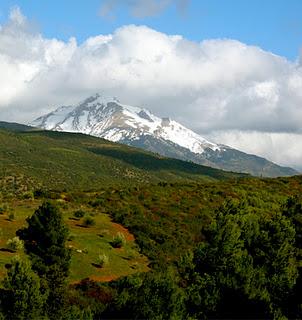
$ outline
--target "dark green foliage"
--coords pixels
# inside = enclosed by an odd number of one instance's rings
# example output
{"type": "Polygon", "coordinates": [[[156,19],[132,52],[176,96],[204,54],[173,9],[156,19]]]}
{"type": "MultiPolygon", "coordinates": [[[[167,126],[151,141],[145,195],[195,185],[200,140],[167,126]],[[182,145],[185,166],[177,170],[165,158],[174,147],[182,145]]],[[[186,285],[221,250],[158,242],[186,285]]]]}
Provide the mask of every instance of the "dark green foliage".
{"type": "Polygon", "coordinates": [[[84,211],[80,209],[78,211],[77,209],[74,213],[74,217],[79,218],[83,218],[85,215],[86,214],[85,211],[84,211]]]}
{"type": "Polygon", "coordinates": [[[22,320],[29,319],[44,319],[44,306],[46,295],[42,293],[40,286],[40,279],[31,269],[29,262],[18,259],[13,260],[11,265],[7,272],[7,275],[4,282],[4,287],[7,291],[4,303],[4,312],[7,319],[17,320],[18,319],[22,320]]]}
{"type": "Polygon", "coordinates": [[[33,195],[35,199],[48,198],[50,198],[50,192],[46,190],[42,189],[36,189],[33,191],[33,195]]]}
{"type": "Polygon", "coordinates": [[[68,236],[68,230],[63,221],[62,216],[58,209],[49,202],[44,202],[35,212],[31,217],[27,218],[28,227],[18,230],[17,235],[24,241],[26,252],[30,255],[32,262],[33,270],[37,271],[39,275],[47,275],[52,272],[52,267],[58,267],[66,277],[68,274],[70,255],[70,251],[65,246],[68,236]]]}
{"type": "Polygon", "coordinates": [[[95,220],[91,217],[87,216],[89,217],[85,217],[83,221],[83,225],[86,227],[90,227],[95,225],[96,224],[95,220]]]}
{"type": "Polygon", "coordinates": [[[43,285],[49,290],[49,294],[47,302],[47,311],[50,318],[54,318],[60,314],[64,307],[66,284],[70,262],[70,252],[65,246],[68,236],[68,230],[63,221],[62,216],[58,209],[49,202],[45,202],[39,207],[31,217],[27,218],[28,227],[18,230],[17,235],[24,241],[25,249],[31,258],[33,270],[40,276],[43,285]]]}
{"type": "Polygon", "coordinates": [[[93,320],[93,315],[90,309],[84,309],[84,310],[75,305],[72,305],[68,310],[67,314],[65,315],[64,320],[93,320]]]}
{"type": "Polygon", "coordinates": [[[284,215],[285,215],[291,219],[295,227],[296,231],[296,245],[301,251],[302,249],[302,197],[294,196],[296,197],[290,197],[287,201],[283,211],[284,215]]]}
{"type": "Polygon", "coordinates": [[[193,262],[194,266],[192,274],[191,285],[188,286],[189,296],[193,294],[190,304],[192,306],[196,300],[196,293],[200,295],[199,302],[192,310],[196,310],[198,316],[207,311],[208,316],[211,311],[217,311],[216,316],[223,315],[231,318],[238,317],[245,317],[247,310],[251,310],[256,307],[265,313],[252,316],[266,317],[270,314],[278,319],[282,314],[281,306],[283,301],[294,286],[297,278],[297,264],[295,242],[295,230],[290,220],[279,212],[275,212],[269,215],[263,214],[255,214],[243,203],[230,201],[216,213],[216,218],[205,231],[207,241],[200,244],[195,251],[193,262]],[[242,305],[238,305],[238,297],[243,297],[242,305]],[[209,307],[203,304],[209,300],[209,307]],[[214,305],[216,310],[212,309],[214,305]]]}
{"type": "Polygon", "coordinates": [[[289,318],[302,318],[302,302],[301,298],[302,294],[302,197],[295,196],[289,198],[283,208],[283,214],[289,218],[292,222],[295,227],[296,234],[295,238],[297,250],[298,268],[299,275],[296,283],[293,290],[283,304],[287,312],[289,318]]]}
{"type": "Polygon", "coordinates": [[[123,234],[122,233],[118,233],[113,239],[111,242],[112,247],[116,248],[120,248],[125,245],[126,240],[123,234]]]}
{"type": "Polygon", "coordinates": [[[120,280],[114,285],[118,290],[114,304],[114,309],[117,313],[112,316],[120,317],[122,316],[131,319],[184,319],[185,312],[184,305],[185,296],[183,291],[178,287],[177,282],[176,275],[171,268],[161,273],[157,272],[155,273],[152,272],[142,275],[131,276],[120,280]]]}

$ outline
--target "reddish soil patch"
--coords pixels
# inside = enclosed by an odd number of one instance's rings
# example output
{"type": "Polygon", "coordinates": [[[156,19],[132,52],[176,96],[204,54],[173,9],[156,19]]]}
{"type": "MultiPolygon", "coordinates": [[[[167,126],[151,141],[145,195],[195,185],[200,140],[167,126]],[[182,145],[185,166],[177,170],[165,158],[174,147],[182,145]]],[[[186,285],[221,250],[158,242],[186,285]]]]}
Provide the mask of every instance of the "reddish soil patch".
{"type": "Polygon", "coordinates": [[[110,281],[118,279],[118,278],[122,276],[111,275],[111,276],[106,275],[108,276],[93,276],[89,278],[92,280],[98,282],[110,282],[110,281]]]}
{"type": "Polygon", "coordinates": [[[134,241],[135,239],[134,237],[126,228],[119,224],[112,222],[112,225],[114,229],[116,232],[120,232],[123,233],[127,241],[134,241]]]}
{"type": "MultiPolygon", "coordinates": [[[[121,276],[113,275],[105,275],[107,276],[103,275],[105,276],[93,276],[89,277],[89,281],[90,280],[98,282],[109,282],[117,279],[122,276],[120,275],[121,276]]],[[[69,284],[73,285],[79,284],[82,280],[77,280],[79,281],[74,281],[69,284]]]]}

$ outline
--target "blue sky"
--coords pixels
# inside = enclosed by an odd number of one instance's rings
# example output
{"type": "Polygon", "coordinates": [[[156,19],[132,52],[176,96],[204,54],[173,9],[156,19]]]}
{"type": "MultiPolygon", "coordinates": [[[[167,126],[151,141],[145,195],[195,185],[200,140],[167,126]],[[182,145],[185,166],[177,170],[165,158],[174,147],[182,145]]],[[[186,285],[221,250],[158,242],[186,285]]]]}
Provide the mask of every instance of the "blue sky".
{"type": "MultiPolygon", "coordinates": [[[[255,45],[279,55],[284,56],[291,60],[295,60],[298,56],[302,41],[302,0],[193,0],[182,1],[187,3],[185,13],[181,14],[174,4],[168,5],[158,15],[146,17],[134,17],[126,5],[118,5],[110,15],[103,18],[100,14],[100,9],[105,1],[97,0],[86,1],[80,0],[2,0],[0,4],[0,24],[4,23],[7,19],[10,9],[14,6],[19,6],[24,14],[39,27],[42,34],[46,37],[54,37],[65,40],[74,35],[80,43],[90,36],[111,33],[118,27],[129,24],[146,25],[156,30],[169,34],[179,34],[190,40],[199,41],[206,39],[221,38],[235,39],[248,44],[255,45]]],[[[132,1],[118,1],[124,3],[132,1]]],[[[110,0],[114,2],[119,0],[110,0]]]]}

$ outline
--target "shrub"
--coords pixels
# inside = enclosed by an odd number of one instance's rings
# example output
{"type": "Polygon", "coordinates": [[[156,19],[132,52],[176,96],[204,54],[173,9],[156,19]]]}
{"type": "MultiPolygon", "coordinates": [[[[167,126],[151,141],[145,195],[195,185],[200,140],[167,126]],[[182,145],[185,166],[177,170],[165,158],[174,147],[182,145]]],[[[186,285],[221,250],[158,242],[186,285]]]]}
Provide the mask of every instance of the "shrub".
{"type": "Polygon", "coordinates": [[[1,205],[0,208],[0,213],[1,215],[7,212],[8,208],[9,207],[5,204],[3,205],[1,205]]]}
{"type": "Polygon", "coordinates": [[[33,194],[35,199],[45,198],[49,198],[50,194],[48,193],[50,192],[44,189],[37,189],[35,190],[34,190],[33,194]]]}
{"type": "Polygon", "coordinates": [[[74,212],[74,217],[79,218],[83,218],[85,215],[86,214],[85,211],[84,211],[80,209],[74,212]]]}
{"type": "Polygon", "coordinates": [[[76,238],[75,234],[71,234],[73,233],[69,234],[67,241],[72,241],[76,238]]]}
{"type": "Polygon", "coordinates": [[[23,193],[22,198],[26,200],[27,198],[27,200],[31,200],[34,199],[34,193],[31,191],[27,191],[23,193]]]}
{"type": "Polygon", "coordinates": [[[11,221],[15,220],[15,213],[14,212],[10,212],[8,216],[8,219],[11,221]]]}
{"type": "Polygon", "coordinates": [[[109,264],[109,259],[107,255],[103,253],[104,254],[99,254],[98,259],[98,264],[100,267],[104,267],[104,266],[109,264]]]}
{"type": "Polygon", "coordinates": [[[83,224],[85,227],[89,227],[95,225],[96,223],[94,219],[90,217],[86,217],[83,222],[83,224]]]}
{"type": "Polygon", "coordinates": [[[9,249],[14,251],[23,250],[24,246],[24,242],[18,237],[17,236],[13,238],[8,240],[6,244],[9,249]]]}
{"type": "Polygon", "coordinates": [[[113,238],[112,245],[115,248],[120,248],[125,245],[126,241],[124,234],[120,232],[118,232],[116,236],[113,238]]]}

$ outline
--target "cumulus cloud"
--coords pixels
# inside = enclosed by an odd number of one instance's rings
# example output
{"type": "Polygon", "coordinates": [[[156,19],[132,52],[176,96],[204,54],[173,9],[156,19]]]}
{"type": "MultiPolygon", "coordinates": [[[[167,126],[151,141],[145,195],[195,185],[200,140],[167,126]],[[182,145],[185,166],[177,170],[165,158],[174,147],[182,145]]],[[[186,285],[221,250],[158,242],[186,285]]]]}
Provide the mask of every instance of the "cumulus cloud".
{"type": "Polygon", "coordinates": [[[67,42],[46,38],[32,28],[29,22],[16,7],[11,13],[9,21],[0,28],[0,113],[2,120],[26,122],[53,109],[58,105],[75,103],[93,93],[102,92],[108,96],[116,96],[125,103],[144,106],[160,116],[171,116],[199,133],[220,138],[223,143],[265,156],[276,162],[298,166],[302,164],[302,70],[301,57],[295,63],[254,46],[249,46],[236,40],[224,39],[206,40],[199,42],[192,42],[178,35],[168,35],[143,26],[128,25],[118,29],[112,34],[92,37],[80,45],[73,37],[67,42]],[[268,136],[274,136],[273,145],[269,142],[268,136]]]}
{"type": "Polygon", "coordinates": [[[104,0],[101,6],[100,11],[100,16],[105,17],[114,17],[114,13],[117,9],[121,7],[125,7],[129,9],[131,15],[137,18],[142,18],[156,16],[161,13],[167,8],[172,5],[176,5],[177,8],[180,13],[186,12],[185,11],[189,2],[189,0],[104,0]]]}

